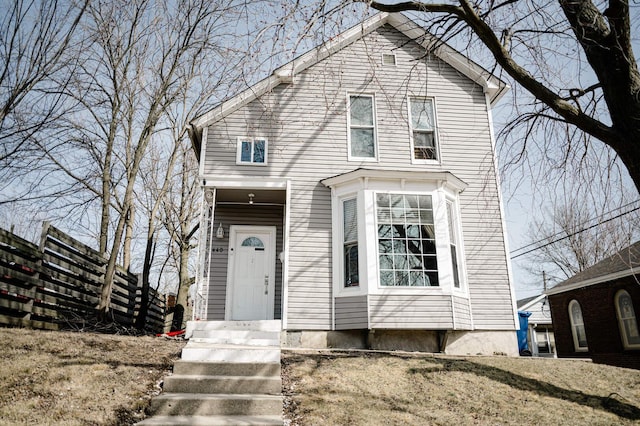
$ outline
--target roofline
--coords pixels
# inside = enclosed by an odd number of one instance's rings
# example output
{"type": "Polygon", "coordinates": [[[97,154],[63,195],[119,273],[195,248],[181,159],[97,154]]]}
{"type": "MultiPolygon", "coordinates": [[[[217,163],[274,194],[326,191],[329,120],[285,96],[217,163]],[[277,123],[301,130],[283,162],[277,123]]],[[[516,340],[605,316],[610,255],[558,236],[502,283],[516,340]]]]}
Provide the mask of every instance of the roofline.
{"type": "Polygon", "coordinates": [[[528,302],[520,307],[518,307],[518,310],[526,310],[543,299],[547,296],[545,293],[543,293],[528,302]]]}
{"type": "Polygon", "coordinates": [[[323,44],[313,49],[275,70],[272,75],[264,79],[192,121],[193,129],[200,129],[217,121],[273,89],[281,83],[293,83],[295,75],[299,73],[387,23],[434,54],[471,80],[483,87],[484,91],[488,95],[491,107],[495,105],[509,89],[510,86],[470,59],[455,50],[400,13],[378,13],[342,33],[323,44]]]}
{"type": "Polygon", "coordinates": [[[468,184],[450,172],[406,171],[408,170],[380,170],[374,169],[358,168],[358,169],[321,180],[320,182],[327,187],[334,187],[358,179],[386,179],[416,181],[433,181],[445,183],[454,190],[460,192],[467,188],[468,184]]]}
{"type": "Polygon", "coordinates": [[[627,269],[582,281],[565,285],[559,285],[548,290],[543,294],[550,295],[559,294],[565,292],[598,284],[611,281],[613,280],[635,275],[640,275],[640,266],[629,269],[627,269]]]}

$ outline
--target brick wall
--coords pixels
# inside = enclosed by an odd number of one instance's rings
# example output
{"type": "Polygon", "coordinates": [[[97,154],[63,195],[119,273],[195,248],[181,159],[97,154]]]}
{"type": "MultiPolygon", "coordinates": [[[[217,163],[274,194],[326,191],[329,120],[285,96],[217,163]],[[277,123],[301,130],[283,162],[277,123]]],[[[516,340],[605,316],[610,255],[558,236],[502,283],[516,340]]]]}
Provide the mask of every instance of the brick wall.
{"type": "Polygon", "coordinates": [[[624,348],[617,319],[614,297],[617,291],[623,289],[629,293],[633,301],[636,318],[640,315],[640,285],[632,275],[622,279],[569,291],[549,296],[550,305],[555,332],[557,351],[559,357],[589,357],[595,362],[631,368],[640,369],[640,350],[629,350],[624,348]],[[569,302],[574,299],[580,303],[582,310],[589,352],[575,352],[568,309],[569,302]]]}

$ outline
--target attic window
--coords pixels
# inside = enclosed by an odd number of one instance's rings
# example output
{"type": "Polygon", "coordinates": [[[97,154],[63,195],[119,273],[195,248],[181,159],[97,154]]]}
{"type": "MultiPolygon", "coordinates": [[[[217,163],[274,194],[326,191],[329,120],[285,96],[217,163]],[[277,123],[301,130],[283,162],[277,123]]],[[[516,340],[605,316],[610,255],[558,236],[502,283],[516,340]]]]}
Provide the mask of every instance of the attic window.
{"type": "Polygon", "coordinates": [[[267,139],[263,137],[238,137],[237,144],[236,164],[267,165],[267,139]]]}
{"type": "Polygon", "coordinates": [[[382,65],[385,66],[396,66],[396,58],[395,54],[384,54],[383,52],[382,57],[382,65]]]}

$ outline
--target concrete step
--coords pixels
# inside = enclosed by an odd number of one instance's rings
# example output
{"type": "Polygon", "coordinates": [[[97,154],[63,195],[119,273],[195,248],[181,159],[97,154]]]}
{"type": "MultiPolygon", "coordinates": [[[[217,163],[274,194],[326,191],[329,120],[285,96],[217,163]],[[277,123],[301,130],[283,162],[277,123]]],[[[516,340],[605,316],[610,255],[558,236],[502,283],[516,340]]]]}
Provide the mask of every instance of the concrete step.
{"type": "Polygon", "coordinates": [[[158,416],[149,418],[136,424],[142,426],[179,426],[183,425],[202,426],[252,425],[283,425],[283,420],[282,416],[243,416],[239,415],[233,416],[158,416]]]}
{"type": "Polygon", "coordinates": [[[283,408],[283,396],[277,395],[233,394],[162,393],[151,400],[150,413],[154,416],[189,416],[238,415],[253,416],[260,415],[281,416],[283,408]]]}
{"type": "Polygon", "coordinates": [[[246,330],[230,330],[226,329],[218,330],[204,330],[194,329],[189,341],[200,342],[206,341],[211,343],[240,345],[259,346],[280,346],[280,331],[246,330]]]}
{"type": "Polygon", "coordinates": [[[270,346],[277,346],[280,344],[280,340],[279,336],[275,338],[265,339],[250,338],[238,337],[239,338],[217,336],[210,334],[205,337],[193,337],[189,339],[190,342],[199,343],[206,343],[226,345],[255,346],[259,346],[263,347],[270,346]]]}
{"type": "Polygon", "coordinates": [[[235,376],[213,376],[191,375],[173,375],[165,378],[163,388],[164,392],[179,393],[230,394],[265,394],[278,395],[282,390],[281,377],[235,376]]]}
{"type": "Polygon", "coordinates": [[[280,377],[281,373],[281,366],[280,362],[263,363],[244,363],[240,364],[225,362],[207,362],[178,360],[174,363],[173,372],[174,375],[198,375],[221,376],[251,376],[274,377],[280,377]]]}
{"type": "Polygon", "coordinates": [[[186,329],[185,337],[190,338],[195,330],[204,330],[208,331],[215,330],[229,330],[252,331],[265,331],[280,332],[282,329],[282,325],[280,320],[262,320],[258,321],[188,321],[186,329]]]}
{"type": "Polygon", "coordinates": [[[267,347],[234,345],[218,345],[209,343],[197,342],[189,342],[182,350],[182,360],[189,361],[225,362],[238,363],[271,363],[280,362],[280,347],[267,347]]]}

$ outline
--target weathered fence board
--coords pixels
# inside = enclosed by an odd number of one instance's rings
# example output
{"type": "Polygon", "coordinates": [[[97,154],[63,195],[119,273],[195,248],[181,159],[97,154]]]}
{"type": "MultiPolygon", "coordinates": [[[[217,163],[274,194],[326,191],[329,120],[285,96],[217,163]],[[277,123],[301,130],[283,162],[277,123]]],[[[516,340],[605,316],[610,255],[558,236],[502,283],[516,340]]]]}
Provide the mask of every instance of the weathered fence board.
{"type": "MultiPolygon", "coordinates": [[[[0,228],[0,323],[46,329],[58,329],[69,319],[88,318],[95,316],[104,279],[107,260],[97,251],[65,234],[45,221],[39,246],[0,228]]],[[[141,292],[136,275],[118,267],[115,274],[110,303],[110,314],[115,321],[125,326],[133,325],[140,309],[141,292]]],[[[150,331],[162,331],[166,306],[164,297],[151,288],[150,303],[146,320],[146,328],[150,331]]]]}

